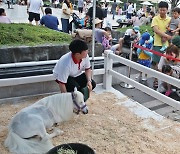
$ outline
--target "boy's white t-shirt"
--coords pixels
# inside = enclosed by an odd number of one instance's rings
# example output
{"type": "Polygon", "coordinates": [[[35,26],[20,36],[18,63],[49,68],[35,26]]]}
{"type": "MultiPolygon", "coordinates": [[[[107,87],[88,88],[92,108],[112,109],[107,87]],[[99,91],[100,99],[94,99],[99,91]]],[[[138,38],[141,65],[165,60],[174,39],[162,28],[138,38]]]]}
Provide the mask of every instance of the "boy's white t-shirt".
{"type": "Polygon", "coordinates": [[[43,1],[41,0],[28,0],[29,4],[30,4],[29,11],[30,12],[31,12],[35,13],[40,14],[40,7],[44,5],[43,1]]]}
{"type": "Polygon", "coordinates": [[[85,70],[90,68],[91,67],[90,62],[88,54],[87,57],[83,59],[82,60],[79,66],[78,62],[76,65],[72,58],[72,52],[70,52],[62,56],[56,64],[53,70],[53,76],[59,81],[63,83],[67,83],[67,80],[69,76],[74,77],[76,77],[82,74],[85,70]]]}

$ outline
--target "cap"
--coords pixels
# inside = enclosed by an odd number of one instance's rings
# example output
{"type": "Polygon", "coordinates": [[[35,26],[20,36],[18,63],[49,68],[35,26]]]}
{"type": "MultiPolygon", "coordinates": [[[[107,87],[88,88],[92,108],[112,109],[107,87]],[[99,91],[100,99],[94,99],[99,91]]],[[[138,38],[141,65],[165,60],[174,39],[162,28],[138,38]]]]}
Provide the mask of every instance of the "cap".
{"type": "Polygon", "coordinates": [[[100,18],[95,18],[95,25],[100,23],[104,21],[99,19],[100,18]]]}
{"type": "Polygon", "coordinates": [[[134,26],[133,29],[135,32],[139,32],[140,28],[139,26],[134,26]]]}

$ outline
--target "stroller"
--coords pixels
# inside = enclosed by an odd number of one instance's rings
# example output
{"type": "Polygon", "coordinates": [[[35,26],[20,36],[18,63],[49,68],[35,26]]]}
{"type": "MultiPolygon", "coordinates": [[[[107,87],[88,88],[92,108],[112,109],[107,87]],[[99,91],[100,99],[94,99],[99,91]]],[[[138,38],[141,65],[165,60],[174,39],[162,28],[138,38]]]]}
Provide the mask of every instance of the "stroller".
{"type": "Polygon", "coordinates": [[[86,17],[81,19],[74,13],[72,15],[73,20],[72,21],[72,38],[75,39],[81,39],[88,43],[92,41],[92,31],[93,30],[89,29],[89,24],[88,24],[89,22],[87,18],[86,17]]]}
{"type": "Polygon", "coordinates": [[[92,22],[90,22],[91,20],[86,17],[85,17],[81,19],[78,17],[76,13],[73,13],[72,16],[73,19],[72,22],[74,24],[74,28],[77,29],[85,28],[86,29],[91,29],[92,26],[91,25],[93,24],[89,24],[92,22]]]}
{"type": "Polygon", "coordinates": [[[85,26],[84,21],[84,19],[80,19],[74,12],[72,15],[73,20],[71,21],[74,23],[75,29],[82,28],[85,26]]]}

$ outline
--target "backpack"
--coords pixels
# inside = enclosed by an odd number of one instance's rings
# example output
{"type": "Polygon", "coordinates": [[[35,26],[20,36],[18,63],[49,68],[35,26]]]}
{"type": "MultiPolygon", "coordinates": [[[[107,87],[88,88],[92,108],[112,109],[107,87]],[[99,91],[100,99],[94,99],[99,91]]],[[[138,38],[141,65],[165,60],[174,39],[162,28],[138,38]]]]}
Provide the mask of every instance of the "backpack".
{"type": "Polygon", "coordinates": [[[74,32],[72,34],[73,39],[79,39],[83,40],[88,43],[92,41],[92,30],[88,29],[78,29],[74,30],[74,32]]]}

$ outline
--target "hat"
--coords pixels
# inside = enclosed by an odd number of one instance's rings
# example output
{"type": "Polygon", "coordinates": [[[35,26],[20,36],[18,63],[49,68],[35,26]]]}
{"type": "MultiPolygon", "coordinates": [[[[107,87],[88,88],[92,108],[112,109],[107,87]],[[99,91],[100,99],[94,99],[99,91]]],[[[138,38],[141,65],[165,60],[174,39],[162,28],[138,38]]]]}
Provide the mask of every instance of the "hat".
{"type": "Polygon", "coordinates": [[[140,29],[139,26],[135,26],[134,25],[133,30],[138,33],[140,29]]]}
{"type": "Polygon", "coordinates": [[[104,21],[99,19],[100,18],[95,18],[95,25],[100,23],[104,21]]]}
{"type": "Polygon", "coordinates": [[[172,43],[175,45],[179,48],[180,48],[180,36],[176,36],[172,39],[172,43]]]}
{"type": "Polygon", "coordinates": [[[150,39],[150,34],[148,32],[144,32],[146,33],[143,33],[139,42],[140,45],[143,45],[145,42],[146,41],[150,39]]]}

